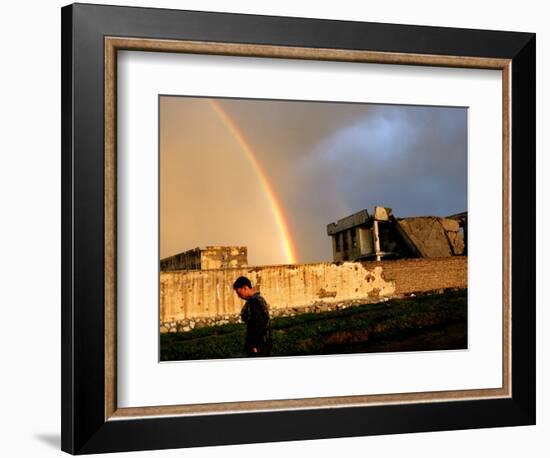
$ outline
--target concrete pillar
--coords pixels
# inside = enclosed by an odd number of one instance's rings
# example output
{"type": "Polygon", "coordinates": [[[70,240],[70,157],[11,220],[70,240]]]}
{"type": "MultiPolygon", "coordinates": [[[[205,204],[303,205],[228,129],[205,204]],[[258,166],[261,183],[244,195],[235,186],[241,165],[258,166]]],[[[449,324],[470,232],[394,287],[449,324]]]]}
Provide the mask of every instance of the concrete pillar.
{"type": "Polygon", "coordinates": [[[376,260],[380,262],[381,258],[380,251],[381,253],[380,244],[379,234],[378,221],[374,219],[373,223],[373,227],[374,245],[376,257],[376,260]]]}

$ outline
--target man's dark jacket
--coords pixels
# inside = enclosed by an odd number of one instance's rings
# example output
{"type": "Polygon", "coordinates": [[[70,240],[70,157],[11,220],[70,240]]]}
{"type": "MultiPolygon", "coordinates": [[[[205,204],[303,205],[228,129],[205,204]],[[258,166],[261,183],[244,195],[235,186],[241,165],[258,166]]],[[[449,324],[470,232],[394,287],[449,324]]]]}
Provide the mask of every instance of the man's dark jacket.
{"type": "Polygon", "coordinates": [[[247,299],[241,311],[241,320],[246,323],[245,351],[250,356],[270,356],[272,344],[271,331],[271,325],[269,313],[269,306],[263,297],[258,292],[247,299]],[[255,347],[259,351],[256,355],[251,349],[255,347]]]}

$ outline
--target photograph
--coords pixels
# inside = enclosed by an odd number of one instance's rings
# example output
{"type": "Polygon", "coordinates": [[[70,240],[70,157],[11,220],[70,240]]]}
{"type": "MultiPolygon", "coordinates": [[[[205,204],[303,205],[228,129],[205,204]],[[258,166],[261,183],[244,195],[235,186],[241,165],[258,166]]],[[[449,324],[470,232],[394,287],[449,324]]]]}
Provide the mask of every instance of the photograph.
{"type": "Polygon", "coordinates": [[[159,216],[159,317],[160,361],[174,361],[418,351],[468,350],[468,107],[455,106],[404,105],[355,102],[234,98],[162,94],[158,95],[159,216]]]}

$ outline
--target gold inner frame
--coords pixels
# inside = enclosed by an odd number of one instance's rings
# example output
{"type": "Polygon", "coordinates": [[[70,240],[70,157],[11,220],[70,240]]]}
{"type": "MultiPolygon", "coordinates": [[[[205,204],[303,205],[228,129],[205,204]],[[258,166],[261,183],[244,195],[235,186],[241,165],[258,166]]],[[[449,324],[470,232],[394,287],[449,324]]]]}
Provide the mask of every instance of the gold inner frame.
{"type": "Polygon", "coordinates": [[[105,421],[126,420],[156,416],[174,416],[254,412],[261,411],[306,409],[467,400],[511,397],[512,390],[511,353],[511,152],[511,60],[507,59],[411,54],[350,50],[188,41],[104,37],[104,109],[104,164],[105,181],[104,198],[105,230],[104,236],[105,246],[105,360],[104,403],[105,421]],[[502,70],[502,154],[503,244],[502,249],[503,263],[502,267],[503,281],[502,299],[503,315],[502,342],[502,376],[503,384],[502,388],[420,392],[374,395],[362,395],[274,400],[118,408],[117,403],[116,268],[117,228],[116,224],[117,200],[116,162],[117,104],[117,50],[164,52],[332,61],[490,69],[502,70]]]}

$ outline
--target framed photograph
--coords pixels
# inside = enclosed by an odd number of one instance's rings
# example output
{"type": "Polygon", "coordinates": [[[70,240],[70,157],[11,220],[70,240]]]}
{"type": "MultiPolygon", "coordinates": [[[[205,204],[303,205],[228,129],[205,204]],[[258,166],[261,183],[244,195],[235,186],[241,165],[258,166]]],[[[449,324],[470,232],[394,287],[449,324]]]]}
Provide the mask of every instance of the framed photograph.
{"type": "Polygon", "coordinates": [[[535,34],[528,33],[76,4],[62,8],[62,450],[78,454],[535,424],[535,34]]]}

